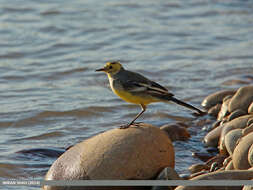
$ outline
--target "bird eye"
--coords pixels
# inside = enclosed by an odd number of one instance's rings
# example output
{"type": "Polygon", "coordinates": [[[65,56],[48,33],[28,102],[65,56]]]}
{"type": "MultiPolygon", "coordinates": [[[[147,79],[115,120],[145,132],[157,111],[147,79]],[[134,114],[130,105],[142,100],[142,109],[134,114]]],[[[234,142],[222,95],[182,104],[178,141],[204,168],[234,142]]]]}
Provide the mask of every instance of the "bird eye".
{"type": "Polygon", "coordinates": [[[112,66],[110,66],[109,69],[112,69],[112,66]]]}

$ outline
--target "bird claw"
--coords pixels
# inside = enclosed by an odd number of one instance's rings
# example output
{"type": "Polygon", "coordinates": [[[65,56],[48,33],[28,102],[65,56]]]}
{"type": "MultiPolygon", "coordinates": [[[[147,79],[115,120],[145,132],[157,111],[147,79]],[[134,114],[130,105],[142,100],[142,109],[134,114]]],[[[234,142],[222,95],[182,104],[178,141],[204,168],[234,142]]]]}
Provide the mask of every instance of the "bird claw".
{"type": "Polygon", "coordinates": [[[122,125],[118,128],[121,129],[125,129],[129,128],[131,124],[124,124],[126,125],[122,125]]]}
{"type": "Polygon", "coordinates": [[[123,125],[120,126],[119,129],[126,129],[130,127],[132,125],[137,126],[143,122],[133,122],[135,123],[131,123],[123,125]]]}

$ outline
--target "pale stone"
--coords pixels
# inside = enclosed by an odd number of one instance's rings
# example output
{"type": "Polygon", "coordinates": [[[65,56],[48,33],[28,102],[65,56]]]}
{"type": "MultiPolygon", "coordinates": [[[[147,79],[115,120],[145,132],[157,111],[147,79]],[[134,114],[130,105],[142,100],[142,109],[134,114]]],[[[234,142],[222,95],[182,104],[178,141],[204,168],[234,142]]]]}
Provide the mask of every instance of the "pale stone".
{"type": "Polygon", "coordinates": [[[219,91],[208,96],[203,100],[201,104],[205,109],[209,109],[217,104],[222,104],[223,100],[223,98],[224,98],[229,95],[234,95],[236,91],[237,90],[222,90],[224,91],[219,91]]]}
{"type": "MultiPolygon", "coordinates": [[[[166,167],[170,167],[174,168],[174,149],[170,139],[166,133],[158,128],[148,124],[140,124],[137,126],[131,126],[127,129],[113,129],[90,138],[72,147],[59,157],[53,164],[49,170],[45,178],[47,180],[65,180],[102,179],[106,180],[113,179],[126,179],[151,179],[153,178],[166,167]]],[[[46,186],[45,185],[44,190],[58,190],[58,187],[46,186]]],[[[71,190],[76,188],[72,187],[71,190]]]]}
{"type": "Polygon", "coordinates": [[[250,105],[253,101],[253,86],[246,86],[239,88],[235,94],[232,98],[231,100],[228,108],[230,113],[236,110],[237,109],[241,109],[247,112],[250,105]]]}

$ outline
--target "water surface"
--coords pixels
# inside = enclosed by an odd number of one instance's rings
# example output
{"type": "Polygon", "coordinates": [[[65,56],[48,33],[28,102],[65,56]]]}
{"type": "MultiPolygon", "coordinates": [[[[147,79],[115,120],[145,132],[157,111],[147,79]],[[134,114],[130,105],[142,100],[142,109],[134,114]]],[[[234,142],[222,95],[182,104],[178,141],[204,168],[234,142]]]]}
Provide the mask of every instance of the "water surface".
{"type": "MultiPolygon", "coordinates": [[[[113,128],[132,119],[136,113],[140,111],[140,107],[123,102],[110,91],[106,76],[93,71],[103,66],[106,61],[115,60],[120,60],[125,68],[139,72],[165,86],[179,98],[199,107],[204,97],[210,93],[223,89],[231,89],[252,83],[253,79],[253,56],[252,52],[253,40],[253,1],[236,0],[226,1],[222,0],[212,1],[208,0],[158,1],[123,1],[109,0],[105,1],[91,0],[82,1],[50,0],[0,0],[0,106],[0,127],[1,131],[0,146],[0,179],[13,178],[42,179],[50,166],[67,147],[96,134],[113,128]]],[[[208,118],[195,118],[190,110],[171,104],[156,103],[149,106],[147,111],[139,120],[159,126],[180,121],[192,126],[188,129],[193,137],[188,142],[175,142],[176,160],[176,170],[180,173],[188,173],[187,168],[192,164],[200,162],[197,158],[192,157],[192,152],[207,152],[201,141],[206,132],[201,129],[208,118]]],[[[39,189],[33,186],[28,189],[39,189]]],[[[20,187],[21,190],[29,187],[20,187]]]]}

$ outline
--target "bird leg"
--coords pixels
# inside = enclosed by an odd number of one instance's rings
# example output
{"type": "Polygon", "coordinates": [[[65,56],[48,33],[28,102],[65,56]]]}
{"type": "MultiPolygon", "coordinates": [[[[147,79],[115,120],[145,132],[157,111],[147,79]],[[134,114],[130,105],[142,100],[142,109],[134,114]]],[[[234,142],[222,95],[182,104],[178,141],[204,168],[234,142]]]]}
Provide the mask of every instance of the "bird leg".
{"type": "Polygon", "coordinates": [[[136,117],[129,123],[125,125],[120,126],[120,129],[124,129],[128,128],[134,123],[136,119],[140,117],[146,110],[146,106],[142,104],[140,104],[140,105],[142,109],[142,111],[136,115],[136,117]]]}

